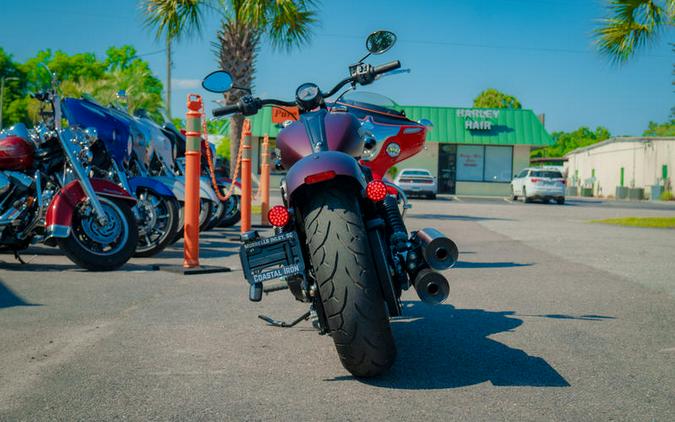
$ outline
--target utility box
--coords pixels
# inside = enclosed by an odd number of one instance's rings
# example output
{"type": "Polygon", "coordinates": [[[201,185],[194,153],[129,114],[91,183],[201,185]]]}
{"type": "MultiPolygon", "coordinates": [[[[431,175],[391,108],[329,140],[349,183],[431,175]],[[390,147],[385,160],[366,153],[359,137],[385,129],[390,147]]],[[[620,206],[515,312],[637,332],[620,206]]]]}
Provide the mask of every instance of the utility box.
{"type": "Polygon", "coordinates": [[[576,186],[568,186],[566,189],[566,196],[578,196],[579,192],[578,191],[578,187],[576,186]]]}
{"type": "Polygon", "coordinates": [[[659,200],[661,195],[663,191],[663,187],[660,185],[652,185],[650,188],[650,200],[659,200]]]}
{"type": "Polygon", "coordinates": [[[624,186],[618,186],[616,187],[615,198],[618,199],[627,199],[628,197],[629,192],[629,188],[624,186]]]}
{"type": "Polygon", "coordinates": [[[581,190],[581,196],[584,197],[593,197],[593,188],[589,188],[583,187],[581,190]]]}
{"type": "Polygon", "coordinates": [[[642,200],[644,197],[644,189],[642,188],[629,188],[628,193],[628,199],[633,200],[642,200]]]}

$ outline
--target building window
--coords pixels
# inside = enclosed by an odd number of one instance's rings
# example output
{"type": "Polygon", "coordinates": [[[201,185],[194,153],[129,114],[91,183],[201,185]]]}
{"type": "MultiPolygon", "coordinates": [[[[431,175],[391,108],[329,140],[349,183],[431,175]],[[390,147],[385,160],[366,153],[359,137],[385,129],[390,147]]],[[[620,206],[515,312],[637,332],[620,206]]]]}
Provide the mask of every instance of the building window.
{"type": "Polygon", "coordinates": [[[484,181],[499,182],[510,182],[512,177],[512,147],[496,146],[486,146],[485,157],[484,181]]]}
{"type": "Polygon", "coordinates": [[[459,145],[457,151],[457,181],[464,181],[493,182],[510,182],[512,177],[512,158],[513,150],[511,146],[487,146],[459,145]]]}
{"type": "Polygon", "coordinates": [[[483,181],[484,159],[484,146],[463,145],[459,145],[457,151],[457,180],[464,181],[483,181]]]}

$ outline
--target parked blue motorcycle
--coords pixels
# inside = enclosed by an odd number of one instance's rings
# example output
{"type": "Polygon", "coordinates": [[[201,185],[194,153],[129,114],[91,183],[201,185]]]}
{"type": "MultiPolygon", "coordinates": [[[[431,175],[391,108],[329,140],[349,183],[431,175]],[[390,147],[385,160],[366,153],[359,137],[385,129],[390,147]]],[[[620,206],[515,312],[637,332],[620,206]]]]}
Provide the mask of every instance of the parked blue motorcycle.
{"type": "Polygon", "coordinates": [[[135,156],[134,145],[150,145],[152,140],[147,137],[145,128],[136,120],[123,111],[101,105],[89,99],[64,98],[63,103],[64,114],[71,125],[96,129],[97,141],[90,147],[94,157],[91,168],[96,176],[108,178],[121,186],[137,198],[138,202],[134,209],[139,229],[138,245],[134,256],[147,257],[157,254],[170,244],[182,226],[180,205],[173,191],[159,178],[149,176],[133,167],[139,161],[135,156]]]}

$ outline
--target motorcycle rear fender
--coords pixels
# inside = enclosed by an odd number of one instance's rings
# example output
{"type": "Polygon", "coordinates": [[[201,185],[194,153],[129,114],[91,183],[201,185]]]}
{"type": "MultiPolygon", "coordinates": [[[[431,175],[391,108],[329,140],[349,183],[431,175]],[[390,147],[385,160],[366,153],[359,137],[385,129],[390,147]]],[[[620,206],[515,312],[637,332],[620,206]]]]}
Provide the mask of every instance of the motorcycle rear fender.
{"type": "Polygon", "coordinates": [[[307,185],[305,179],[310,176],[330,171],[335,172],[335,177],[347,177],[353,179],[364,190],[367,184],[363,172],[355,158],[345,153],[337,151],[322,151],[303,158],[294,164],[289,170],[286,176],[286,192],[290,198],[300,188],[307,185]]]}
{"type": "Polygon", "coordinates": [[[135,193],[137,193],[139,188],[144,188],[153,191],[155,194],[166,197],[175,198],[176,196],[163,182],[152,177],[136,176],[128,179],[130,189],[135,193]]]}
{"type": "Polygon", "coordinates": [[[200,198],[209,200],[216,203],[220,202],[212,186],[211,179],[207,177],[203,176],[200,179],[200,198]]]}
{"type": "MultiPolygon", "coordinates": [[[[75,180],[68,184],[55,195],[49,204],[45,219],[46,239],[55,238],[65,238],[69,236],[72,223],[72,218],[78,204],[87,197],[79,182],[75,180]]],[[[99,196],[122,199],[128,201],[132,204],[136,204],[136,199],[125,190],[111,182],[103,179],[89,179],[94,190],[99,196]]]]}

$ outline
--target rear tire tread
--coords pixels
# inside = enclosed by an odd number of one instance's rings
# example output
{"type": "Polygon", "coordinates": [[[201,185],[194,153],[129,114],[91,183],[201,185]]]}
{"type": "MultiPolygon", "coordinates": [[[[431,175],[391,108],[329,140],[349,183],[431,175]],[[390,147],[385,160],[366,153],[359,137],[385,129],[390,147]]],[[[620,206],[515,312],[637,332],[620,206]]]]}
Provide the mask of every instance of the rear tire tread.
{"type": "Polygon", "coordinates": [[[313,262],[320,294],[330,331],[343,366],[356,377],[367,377],[379,375],[388,369],[395,360],[396,350],[375,268],[373,264],[367,235],[355,196],[345,191],[343,187],[335,186],[309,196],[307,210],[304,214],[306,236],[311,258],[313,262]],[[359,274],[358,279],[353,278],[353,274],[359,274]],[[362,311],[368,309],[368,316],[362,311]]]}

